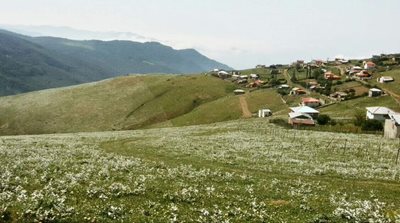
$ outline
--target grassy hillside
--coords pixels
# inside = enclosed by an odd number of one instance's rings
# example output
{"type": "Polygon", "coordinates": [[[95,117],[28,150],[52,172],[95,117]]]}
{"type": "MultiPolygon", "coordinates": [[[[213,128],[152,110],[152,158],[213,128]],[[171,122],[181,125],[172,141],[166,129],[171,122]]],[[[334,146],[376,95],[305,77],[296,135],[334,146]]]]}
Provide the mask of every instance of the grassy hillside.
{"type": "Polygon", "coordinates": [[[392,97],[388,96],[382,96],[384,97],[373,98],[367,97],[363,97],[346,101],[339,102],[330,106],[325,107],[320,109],[321,113],[327,114],[333,117],[348,118],[353,118],[356,111],[361,111],[366,112],[365,108],[375,106],[382,106],[390,108],[396,111],[400,112],[400,106],[392,97]]]}
{"type": "Polygon", "coordinates": [[[400,218],[400,203],[398,195],[400,191],[400,167],[395,161],[398,145],[396,140],[382,141],[381,136],[290,130],[269,124],[267,119],[248,119],[215,124],[175,128],[153,129],[119,132],[88,133],[53,135],[0,137],[0,183],[1,187],[0,206],[1,222],[241,222],[398,222],[400,218]]]}
{"type": "MultiPolygon", "coordinates": [[[[236,119],[242,117],[242,111],[239,101],[239,96],[234,96],[231,90],[236,88],[231,82],[212,77],[200,75],[183,76],[177,75],[149,75],[147,76],[127,76],[79,86],[47,90],[0,98],[0,134],[34,134],[64,132],[95,131],[135,129],[151,126],[158,123],[163,123],[159,126],[177,126],[208,123],[236,119]]],[[[268,107],[274,111],[278,111],[286,108],[274,90],[270,89],[249,93],[242,97],[246,97],[250,112],[257,112],[259,108],[268,107]]]]}

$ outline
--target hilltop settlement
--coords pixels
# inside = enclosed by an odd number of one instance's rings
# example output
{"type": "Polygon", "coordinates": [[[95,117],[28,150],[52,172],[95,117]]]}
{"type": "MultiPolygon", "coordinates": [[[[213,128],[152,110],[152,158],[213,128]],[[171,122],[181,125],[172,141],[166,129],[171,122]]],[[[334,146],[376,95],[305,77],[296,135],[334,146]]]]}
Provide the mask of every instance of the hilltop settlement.
{"type": "MultiPolygon", "coordinates": [[[[317,59],[307,62],[303,60],[298,60],[289,65],[258,65],[253,69],[240,71],[215,69],[207,74],[221,79],[235,83],[237,88],[232,91],[236,95],[244,95],[248,92],[271,88],[276,90],[284,103],[288,105],[289,109],[285,115],[277,113],[276,117],[282,118],[286,116],[288,120],[285,124],[295,128],[302,128],[317,127],[322,130],[323,126],[350,123],[365,132],[381,132],[387,138],[400,138],[400,115],[398,107],[400,103],[400,91],[397,86],[400,76],[400,54],[380,54],[368,59],[356,60],[341,58],[336,58],[332,60],[323,60],[317,59]],[[362,111],[352,109],[351,102],[358,103],[362,100],[366,103],[362,111]],[[342,116],[334,119],[323,112],[326,111],[333,116],[337,116],[334,109],[338,109],[340,114],[345,113],[352,115],[342,116]],[[380,98],[391,98],[393,102],[382,105],[380,98]],[[345,105],[349,108],[340,108],[345,105]]],[[[261,118],[275,116],[267,103],[264,107],[260,107],[257,116],[261,118]]]]}

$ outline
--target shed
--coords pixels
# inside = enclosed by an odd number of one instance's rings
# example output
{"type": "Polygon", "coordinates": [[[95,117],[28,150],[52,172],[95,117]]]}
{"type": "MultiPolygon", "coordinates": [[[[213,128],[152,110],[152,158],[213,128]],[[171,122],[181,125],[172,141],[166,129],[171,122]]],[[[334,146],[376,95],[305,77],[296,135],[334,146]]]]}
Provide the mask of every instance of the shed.
{"type": "Polygon", "coordinates": [[[389,76],[383,76],[379,78],[378,79],[377,81],[381,83],[393,82],[394,81],[393,77],[389,76]]]}
{"type": "Polygon", "coordinates": [[[383,94],[382,90],[375,88],[371,88],[369,91],[369,97],[378,97],[382,95],[383,94]]]}
{"type": "Polygon", "coordinates": [[[234,90],[234,92],[235,95],[240,95],[245,94],[245,91],[241,89],[238,89],[234,90]]]}
{"type": "Polygon", "coordinates": [[[258,112],[258,117],[262,118],[271,116],[272,115],[272,111],[269,109],[260,109],[258,112]]]}

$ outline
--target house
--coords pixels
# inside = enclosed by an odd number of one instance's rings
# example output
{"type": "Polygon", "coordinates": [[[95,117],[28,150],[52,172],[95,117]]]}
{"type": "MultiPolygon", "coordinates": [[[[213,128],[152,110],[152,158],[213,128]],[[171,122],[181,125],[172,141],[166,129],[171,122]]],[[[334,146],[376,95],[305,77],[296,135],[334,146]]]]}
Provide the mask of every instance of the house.
{"type": "Polygon", "coordinates": [[[235,95],[240,95],[245,94],[245,91],[241,89],[238,89],[234,90],[234,92],[235,95]]]}
{"type": "Polygon", "coordinates": [[[239,79],[248,79],[248,75],[241,75],[240,74],[239,79]]]}
{"type": "Polygon", "coordinates": [[[265,65],[257,65],[256,68],[259,69],[264,69],[268,67],[265,65]]]}
{"type": "Polygon", "coordinates": [[[245,86],[251,88],[259,87],[265,83],[264,81],[259,80],[255,80],[255,81],[250,83],[247,85],[245,86]]]}
{"type": "Polygon", "coordinates": [[[388,76],[383,76],[377,79],[377,81],[381,83],[393,82],[394,80],[392,77],[388,76]]]}
{"type": "Polygon", "coordinates": [[[376,65],[376,64],[370,61],[366,62],[365,60],[363,64],[364,64],[364,69],[368,70],[375,69],[376,65]]]}
{"type": "Polygon", "coordinates": [[[271,116],[272,115],[272,111],[269,109],[260,109],[258,112],[258,117],[262,118],[271,116]]]}
{"type": "Polygon", "coordinates": [[[325,72],[324,77],[326,80],[340,80],[341,78],[340,76],[336,75],[330,71],[326,71],[328,72],[325,72]]]}
{"type": "Polygon", "coordinates": [[[349,75],[353,75],[362,71],[363,69],[362,68],[358,66],[355,66],[351,68],[349,72],[349,75]]]}
{"type": "Polygon", "coordinates": [[[286,84],[283,84],[279,86],[278,89],[285,89],[290,88],[290,86],[286,84]]]}
{"type": "Polygon", "coordinates": [[[389,113],[389,119],[387,119],[385,120],[384,131],[384,137],[387,138],[392,139],[399,138],[400,136],[400,114],[398,113],[389,113]]]}
{"type": "Polygon", "coordinates": [[[315,108],[312,108],[308,106],[300,106],[298,107],[291,107],[290,109],[292,113],[299,113],[306,114],[312,117],[313,118],[317,118],[319,115],[319,111],[314,109],[315,108]]]}
{"type": "Polygon", "coordinates": [[[257,74],[251,74],[249,75],[251,79],[258,79],[259,77],[259,75],[257,74]]]}
{"type": "Polygon", "coordinates": [[[302,98],[302,102],[301,105],[303,106],[307,106],[313,108],[319,107],[321,105],[321,101],[319,99],[311,98],[302,98]]]}
{"type": "Polygon", "coordinates": [[[311,116],[307,114],[301,113],[292,112],[288,114],[290,115],[289,116],[288,123],[293,126],[303,126],[301,125],[310,126],[315,126],[315,122],[311,116]]]}
{"type": "Polygon", "coordinates": [[[379,89],[375,88],[371,88],[370,90],[369,88],[369,95],[367,96],[372,97],[378,97],[382,95],[383,93],[383,91],[379,89]]]}
{"type": "Polygon", "coordinates": [[[384,107],[367,107],[366,110],[367,110],[366,115],[366,119],[372,120],[376,120],[383,121],[390,118],[389,115],[390,113],[394,113],[393,112],[391,109],[384,107]]]}
{"type": "Polygon", "coordinates": [[[224,79],[228,78],[232,76],[233,75],[225,71],[219,71],[218,73],[218,77],[219,77],[223,79],[224,79]]]}
{"type": "Polygon", "coordinates": [[[294,88],[290,91],[289,95],[299,95],[306,94],[306,91],[302,89],[296,87],[294,88]]]}
{"type": "Polygon", "coordinates": [[[339,92],[335,92],[331,94],[330,93],[330,97],[335,99],[339,101],[341,101],[347,99],[348,95],[348,94],[344,92],[341,92],[337,91],[339,92]]]}
{"type": "Polygon", "coordinates": [[[355,76],[362,80],[365,79],[370,79],[372,75],[366,70],[363,70],[359,72],[360,73],[355,74],[355,76]]]}

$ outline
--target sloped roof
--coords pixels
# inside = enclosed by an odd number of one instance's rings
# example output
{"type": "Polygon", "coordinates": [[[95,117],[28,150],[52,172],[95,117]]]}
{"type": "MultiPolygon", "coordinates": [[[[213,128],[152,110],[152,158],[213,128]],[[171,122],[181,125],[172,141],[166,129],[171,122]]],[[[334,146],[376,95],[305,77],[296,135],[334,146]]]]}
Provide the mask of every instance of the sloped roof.
{"type": "Polygon", "coordinates": [[[306,106],[300,106],[298,107],[291,107],[290,109],[295,113],[302,113],[313,114],[317,114],[320,112],[310,107],[306,106]]]}
{"type": "Polygon", "coordinates": [[[382,90],[376,88],[373,88],[369,89],[370,91],[381,92],[382,90]]]}
{"type": "Polygon", "coordinates": [[[291,112],[290,114],[289,112],[289,116],[291,119],[296,118],[304,117],[308,119],[312,119],[312,117],[310,115],[302,113],[295,112],[291,112]]]}
{"type": "Polygon", "coordinates": [[[305,103],[320,103],[320,100],[315,98],[302,98],[302,102],[305,103]]]}
{"type": "Polygon", "coordinates": [[[390,109],[386,107],[366,107],[367,111],[373,114],[384,115],[389,115],[387,114],[392,113],[394,112],[390,109]]]}

